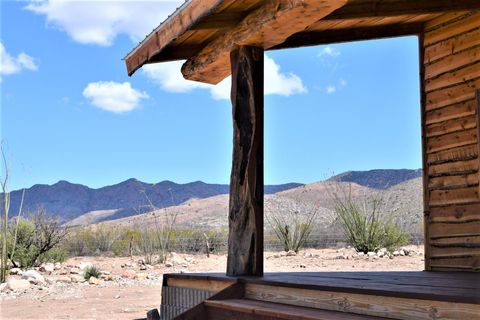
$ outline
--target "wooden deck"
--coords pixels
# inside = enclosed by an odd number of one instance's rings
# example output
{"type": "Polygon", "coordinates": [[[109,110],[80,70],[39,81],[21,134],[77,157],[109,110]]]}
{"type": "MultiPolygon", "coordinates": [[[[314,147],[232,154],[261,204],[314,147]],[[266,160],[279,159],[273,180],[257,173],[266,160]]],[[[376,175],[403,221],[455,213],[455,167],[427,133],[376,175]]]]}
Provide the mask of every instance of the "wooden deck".
{"type": "MultiPolygon", "coordinates": [[[[233,285],[241,287],[242,293],[231,296],[223,294],[221,298],[222,302],[208,302],[210,298],[206,300],[205,307],[219,306],[238,307],[243,302],[245,310],[256,303],[265,302],[265,308],[279,311],[281,306],[289,306],[332,311],[336,312],[382,318],[399,319],[480,319],[480,274],[460,272],[423,272],[308,272],[268,273],[261,277],[229,277],[224,274],[216,273],[181,274],[164,274],[164,286],[187,288],[210,291],[217,294],[227,291],[233,285]],[[278,308],[270,308],[271,303],[278,304],[278,308]]],[[[214,295],[210,301],[217,300],[214,295]]],[[[178,319],[190,319],[182,317],[178,319]]]]}

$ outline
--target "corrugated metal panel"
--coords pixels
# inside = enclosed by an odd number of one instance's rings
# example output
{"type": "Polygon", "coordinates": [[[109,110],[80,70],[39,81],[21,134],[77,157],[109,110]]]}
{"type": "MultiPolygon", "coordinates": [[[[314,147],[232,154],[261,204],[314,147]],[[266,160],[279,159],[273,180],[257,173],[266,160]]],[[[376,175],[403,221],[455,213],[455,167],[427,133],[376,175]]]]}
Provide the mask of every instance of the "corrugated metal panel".
{"type": "Polygon", "coordinates": [[[160,318],[163,320],[168,320],[172,319],[182,313],[199,304],[205,300],[209,298],[216,293],[212,291],[201,290],[186,288],[164,286],[162,289],[162,303],[160,307],[160,318]]]}

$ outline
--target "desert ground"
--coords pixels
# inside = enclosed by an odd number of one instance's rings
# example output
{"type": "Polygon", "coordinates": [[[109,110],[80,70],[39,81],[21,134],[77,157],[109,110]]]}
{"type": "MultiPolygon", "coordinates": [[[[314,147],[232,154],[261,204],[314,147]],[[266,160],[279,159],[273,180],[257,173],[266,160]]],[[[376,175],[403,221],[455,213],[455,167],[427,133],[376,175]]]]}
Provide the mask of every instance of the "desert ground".
{"type": "MultiPolygon", "coordinates": [[[[56,265],[55,270],[50,272],[41,268],[37,271],[42,275],[44,281],[31,281],[30,288],[13,291],[4,286],[0,291],[0,319],[144,319],[148,310],[158,307],[161,301],[161,283],[163,273],[192,272],[224,272],[226,268],[226,255],[198,255],[173,253],[166,263],[151,266],[144,263],[141,257],[126,258],[110,257],[79,257],[71,258],[61,265],[56,265]],[[82,280],[82,268],[92,264],[100,268],[102,275],[95,285],[82,280]]],[[[351,248],[327,249],[305,249],[295,255],[284,252],[265,252],[265,272],[275,272],[302,271],[306,272],[331,271],[418,271],[423,269],[423,246],[408,246],[399,252],[381,257],[377,255],[359,255],[351,248]]],[[[21,278],[20,274],[10,276],[10,279],[16,280],[21,278]]]]}

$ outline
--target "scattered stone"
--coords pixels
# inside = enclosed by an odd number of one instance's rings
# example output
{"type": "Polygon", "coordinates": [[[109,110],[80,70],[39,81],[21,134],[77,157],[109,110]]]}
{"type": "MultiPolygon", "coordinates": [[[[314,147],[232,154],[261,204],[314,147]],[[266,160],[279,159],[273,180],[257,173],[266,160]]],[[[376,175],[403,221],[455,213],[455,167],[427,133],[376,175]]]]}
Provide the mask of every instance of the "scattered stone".
{"type": "Polygon", "coordinates": [[[142,264],[143,265],[140,265],[139,269],[143,271],[143,270],[147,270],[147,269],[146,265],[142,264]]]}
{"type": "Polygon", "coordinates": [[[378,251],[377,254],[378,257],[383,257],[385,254],[386,253],[382,251],[378,251]]]}
{"type": "Polygon", "coordinates": [[[108,271],[105,271],[103,270],[99,272],[102,274],[100,275],[109,275],[112,274],[108,271]]]}
{"type": "Polygon", "coordinates": [[[34,270],[28,270],[22,274],[22,279],[27,280],[31,283],[34,284],[41,284],[45,283],[45,279],[44,278],[38,271],[34,270]]]}
{"type": "MultiPolygon", "coordinates": [[[[146,269],[153,269],[154,267],[152,265],[148,264],[144,265],[148,268],[146,269]]],[[[195,263],[195,260],[192,262],[195,263]]]]}
{"type": "Polygon", "coordinates": [[[22,274],[22,270],[19,268],[12,268],[9,270],[9,274],[12,275],[20,275],[22,274]]]}
{"type": "Polygon", "coordinates": [[[73,277],[71,277],[64,275],[62,276],[60,276],[55,278],[56,282],[61,283],[68,283],[66,284],[73,282],[74,282],[72,278],[73,277]]]}
{"type": "Polygon", "coordinates": [[[160,315],[157,309],[153,309],[147,312],[147,320],[160,320],[160,315]]]}
{"type": "Polygon", "coordinates": [[[402,248],[399,252],[399,253],[401,256],[405,256],[406,255],[404,250],[402,248]]]}
{"type": "Polygon", "coordinates": [[[26,290],[30,288],[30,283],[28,280],[22,279],[10,279],[7,281],[6,288],[7,289],[8,289],[15,292],[22,291],[26,290]]]}
{"type": "Polygon", "coordinates": [[[54,264],[54,270],[58,270],[62,269],[62,264],[58,262],[54,264]]]}
{"type": "Polygon", "coordinates": [[[53,263],[44,263],[46,264],[42,264],[39,269],[41,272],[45,272],[52,273],[55,269],[55,267],[53,263]]]}
{"type": "Polygon", "coordinates": [[[165,267],[169,267],[167,268],[173,267],[173,264],[170,262],[165,262],[165,267]]]}
{"type": "Polygon", "coordinates": [[[86,281],[85,278],[80,275],[73,275],[70,277],[71,281],[71,282],[76,283],[82,283],[86,281]]]}
{"type": "Polygon", "coordinates": [[[286,254],[286,256],[296,256],[297,255],[295,251],[291,250],[289,250],[286,254]]]}
{"type": "Polygon", "coordinates": [[[120,298],[120,294],[118,294],[114,296],[114,299],[119,299],[120,298]]]}
{"type": "Polygon", "coordinates": [[[334,258],[335,259],[342,259],[342,260],[347,258],[342,254],[343,255],[339,255],[334,258]]]}
{"type": "Polygon", "coordinates": [[[147,279],[148,275],[145,273],[137,273],[136,275],[136,279],[140,281],[143,281],[147,279]]]}
{"type": "Polygon", "coordinates": [[[98,285],[100,283],[99,279],[98,279],[95,277],[91,276],[89,279],[88,283],[91,285],[98,285]]]}
{"type": "Polygon", "coordinates": [[[273,258],[280,258],[280,254],[279,253],[275,253],[273,256],[273,258]]]}
{"type": "Polygon", "coordinates": [[[359,252],[356,254],[360,257],[361,257],[365,255],[364,252],[359,252]]]}
{"type": "Polygon", "coordinates": [[[376,256],[376,253],[371,251],[366,254],[370,257],[372,257],[376,256]]]}
{"type": "Polygon", "coordinates": [[[306,268],[306,265],[302,264],[300,264],[300,268],[306,268]]]}
{"type": "Polygon", "coordinates": [[[131,279],[135,279],[136,275],[136,272],[133,270],[129,269],[122,271],[122,277],[125,278],[131,279]]]}
{"type": "Polygon", "coordinates": [[[79,274],[81,273],[81,269],[76,267],[72,267],[70,270],[70,274],[79,274]]]}
{"type": "Polygon", "coordinates": [[[400,252],[396,250],[395,252],[394,250],[393,254],[392,252],[393,256],[399,256],[400,254],[400,252]]]}
{"type": "Polygon", "coordinates": [[[77,266],[80,270],[84,270],[88,268],[89,267],[93,267],[93,263],[84,261],[80,262],[77,266]]]}
{"type": "Polygon", "coordinates": [[[7,289],[7,283],[0,283],[0,292],[6,291],[7,289]]]}
{"type": "Polygon", "coordinates": [[[102,275],[102,279],[105,281],[112,281],[114,280],[113,275],[109,274],[107,275],[102,275]]]}

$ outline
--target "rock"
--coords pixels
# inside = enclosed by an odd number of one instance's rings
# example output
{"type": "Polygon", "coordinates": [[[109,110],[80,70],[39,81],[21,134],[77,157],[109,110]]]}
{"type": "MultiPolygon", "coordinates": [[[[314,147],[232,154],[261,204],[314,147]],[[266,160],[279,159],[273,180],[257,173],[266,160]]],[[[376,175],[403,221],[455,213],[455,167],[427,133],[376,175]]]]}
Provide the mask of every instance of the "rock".
{"type": "Polygon", "coordinates": [[[339,255],[334,258],[335,259],[345,259],[345,256],[343,255],[339,255]]]}
{"type": "Polygon", "coordinates": [[[98,279],[95,277],[91,276],[89,279],[88,283],[91,285],[98,285],[100,283],[99,279],[98,279]]]}
{"type": "Polygon", "coordinates": [[[82,283],[86,281],[84,277],[80,275],[72,275],[70,278],[72,283],[82,283]]]}
{"type": "Polygon", "coordinates": [[[286,254],[286,256],[296,256],[296,252],[292,250],[289,250],[286,254]]]}
{"type": "Polygon", "coordinates": [[[366,254],[370,257],[372,257],[376,256],[376,253],[371,251],[366,254]]]}
{"type": "Polygon", "coordinates": [[[53,263],[45,263],[41,265],[39,269],[41,272],[45,272],[52,273],[55,269],[55,267],[53,263]]]}
{"type": "Polygon", "coordinates": [[[6,291],[7,289],[7,283],[0,283],[0,292],[6,291]]]}
{"type": "Polygon", "coordinates": [[[405,256],[406,255],[404,250],[402,248],[399,252],[399,253],[401,256],[405,256]]]}
{"type": "Polygon", "coordinates": [[[147,270],[147,269],[146,265],[142,264],[143,265],[140,265],[139,269],[143,271],[143,270],[147,270]]]}
{"type": "Polygon", "coordinates": [[[157,309],[153,309],[147,312],[147,320],[160,320],[160,315],[157,309]]]}
{"type": "Polygon", "coordinates": [[[114,299],[119,299],[120,298],[120,294],[118,294],[114,296],[114,299]]]}
{"type": "Polygon", "coordinates": [[[382,257],[386,254],[382,251],[378,251],[377,254],[378,257],[382,257]]]}
{"type": "Polygon", "coordinates": [[[147,275],[147,279],[152,280],[156,279],[155,275],[149,274],[147,275]]]}
{"type": "Polygon", "coordinates": [[[76,267],[72,267],[70,270],[70,274],[79,274],[81,273],[81,269],[76,267]]]}
{"type": "Polygon", "coordinates": [[[144,265],[145,263],[143,259],[141,259],[137,261],[137,264],[140,265],[144,265]]]}
{"type": "Polygon", "coordinates": [[[20,275],[22,274],[22,270],[19,268],[12,268],[9,270],[9,274],[12,275],[20,275]]]}
{"type": "MultiPolygon", "coordinates": [[[[148,264],[144,265],[148,268],[146,269],[153,269],[154,267],[152,265],[148,264]]],[[[196,261],[192,262],[195,263],[195,262],[196,261]]]]}
{"type": "Polygon", "coordinates": [[[112,281],[114,280],[113,275],[109,274],[107,275],[102,275],[102,279],[105,281],[112,281]]]}
{"type": "Polygon", "coordinates": [[[359,252],[356,254],[360,257],[361,257],[365,255],[364,252],[359,252]]]}
{"type": "Polygon", "coordinates": [[[273,258],[280,258],[280,254],[279,253],[275,253],[273,256],[273,258]]]}
{"type": "Polygon", "coordinates": [[[173,267],[173,264],[170,262],[165,262],[165,267],[169,267],[167,268],[173,267]]]}
{"type": "Polygon", "coordinates": [[[391,254],[393,254],[393,256],[399,256],[400,254],[400,252],[399,251],[395,251],[391,254]]]}
{"type": "Polygon", "coordinates": [[[34,270],[28,270],[22,274],[22,279],[27,280],[31,283],[34,284],[40,284],[45,283],[45,280],[43,276],[38,272],[34,270]]]}
{"type": "Polygon", "coordinates": [[[28,280],[22,279],[9,279],[6,284],[6,289],[17,292],[20,291],[26,290],[30,288],[30,283],[28,280]]]}
{"type": "Polygon", "coordinates": [[[56,282],[61,283],[68,283],[66,284],[73,282],[74,282],[72,278],[72,277],[64,275],[60,276],[55,278],[56,282]]]}
{"type": "Polygon", "coordinates": [[[58,262],[54,264],[54,270],[58,270],[62,269],[62,264],[58,262]]]}
{"type": "Polygon", "coordinates": [[[306,268],[306,265],[304,264],[300,264],[299,267],[302,268],[306,268]]]}
{"type": "Polygon", "coordinates": [[[100,275],[109,275],[112,274],[108,271],[105,271],[103,270],[99,272],[102,274],[100,275]]]}
{"type": "Polygon", "coordinates": [[[78,268],[81,270],[83,270],[89,267],[91,267],[94,265],[90,262],[81,262],[77,265],[77,269],[78,268]]]}
{"type": "Polygon", "coordinates": [[[134,270],[128,269],[123,271],[121,276],[124,278],[133,279],[135,279],[136,275],[136,272],[134,270]]]}
{"type": "Polygon", "coordinates": [[[140,281],[143,281],[147,279],[148,275],[145,273],[137,273],[136,275],[136,279],[140,281]]]}

